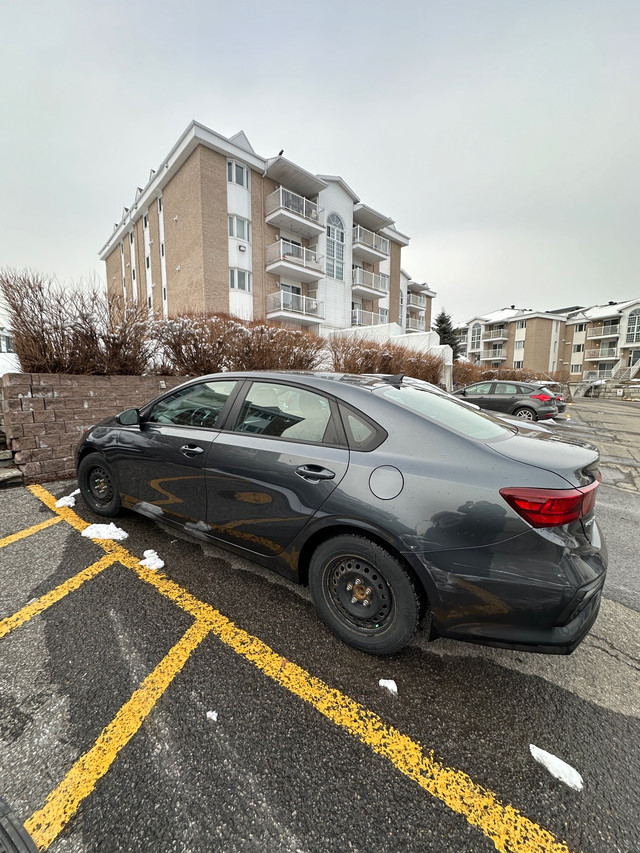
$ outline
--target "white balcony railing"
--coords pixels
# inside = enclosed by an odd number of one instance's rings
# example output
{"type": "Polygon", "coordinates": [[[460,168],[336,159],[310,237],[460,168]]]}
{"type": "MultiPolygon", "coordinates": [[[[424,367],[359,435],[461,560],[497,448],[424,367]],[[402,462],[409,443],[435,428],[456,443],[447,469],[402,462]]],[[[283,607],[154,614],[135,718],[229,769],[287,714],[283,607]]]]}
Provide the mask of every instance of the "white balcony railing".
{"type": "Polygon", "coordinates": [[[389,240],[359,225],[353,228],[353,244],[361,244],[375,251],[385,255],[389,255],[390,249],[390,245],[389,240]]]}
{"type": "Polygon", "coordinates": [[[506,360],[506,351],[499,349],[491,349],[489,350],[482,350],[480,356],[480,360],[506,360]]]}
{"type": "Polygon", "coordinates": [[[509,334],[507,329],[502,329],[498,330],[491,330],[482,334],[482,340],[496,340],[500,339],[505,340],[509,338],[509,334]]]}
{"type": "Polygon", "coordinates": [[[266,198],[265,203],[265,215],[268,217],[278,209],[282,209],[290,213],[303,218],[313,223],[323,226],[324,212],[318,205],[305,197],[284,188],[280,187],[266,198]]]}
{"type": "Polygon", "coordinates": [[[278,291],[267,296],[266,303],[267,315],[277,311],[289,312],[306,316],[310,316],[319,320],[323,318],[323,305],[317,299],[297,294],[284,291],[278,291]]]}
{"type": "Polygon", "coordinates": [[[406,317],[406,328],[412,331],[424,331],[426,330],[424,318],[416,318],[406,317]]]}
{"type": "Polygon", "coordinates": [[[384,274],[376,274],[358,267],[352,270],[352,284],[355,286],[363,286],[374,290],[383,295],[389,293],[389,276],[384,274]]]}
{"type": "Polygon", "coordinates": [[[408,293],[407,298],[407,305],[411,307],[422,308],[426,308],[427,301],[426,296],[416,294],[412,293],[408,293]]]}
{"type": "Polygon", "coordinates": [[[321,272],[323,269],[320,257],[314,249],[308,249],[284,239],[282,239],[267,247],[266,258],[267,265],[283,261],[321,272]]]}
{"type": "Polygon", "coordinates": [[[588,360],[617,359],[619,358],[619,350],[616,348],[601,348],[599,349],[590,349],[585,352],[585,359],[588,360]]]}
{"type": "Polygon", "coordinates": [[[360,308],[353,308],[351,314],[351,320],[352,326],[372,326],[388,322],[379,313],[375,312],[366,311],[360,308]]]}
{"type": "Polygon", "coordinates": [[[611,337],[619,335],[620,328],[619,324],[601,324],[593,327],[587,330],[587,338],[606,337],[611,337]]]}

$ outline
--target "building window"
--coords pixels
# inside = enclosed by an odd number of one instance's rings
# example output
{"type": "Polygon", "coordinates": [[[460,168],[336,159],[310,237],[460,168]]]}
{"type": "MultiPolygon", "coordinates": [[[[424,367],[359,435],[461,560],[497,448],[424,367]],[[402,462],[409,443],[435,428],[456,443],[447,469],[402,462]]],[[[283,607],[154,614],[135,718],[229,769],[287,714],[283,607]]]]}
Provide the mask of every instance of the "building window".
{"type": "Polygon", "coordinates": [[[158,197],[158,212],[161,213],[163,209],[162,202],[162,197],[158,197]]]}
{"type": "Polygon", "coordinates": [[[134,233],[133,231],[129,233],[130,244],[133,245],[134,243],[134,233]]]}
{"type": "Polygon", "coordinates": [[[516,323],[516,329],[525,329],[527,321],[525,320],[518,320],[516,323]]]}
{"type": "Polygon", "coordinates": [[[165,248],[164,241],[162,241],[161,244],[161,257],[164,257],[165,255],[165,248]]]}
{"type": "Polygon", "coordinates": [[[581,373],[582,371],[582,365],[580,364],[571,364],[570,369],[570,373],[573,374],[581,373]]]}
{"type": "Polygon", "coordinates": [[[636,343],[640,342],[640,309],[637,309],[630,313],[628,320],[626,343],[636,343]]]}
{"type": "Polygon", "coordinates": [[[136,279],[136,272],[135,268],[132,268],[132,278],[134,282],[136,279]]]}
{"type": "Polygon", "coordinates": [[[515,340],[514,343],[514,349],[516,350],[520,350],[524,349],[525,342],[523,338],[522,340],[515,340]]]}
{"type": "Polygon", "coordinates": [[[381,307],[379,310],[379,317],[380,323],[384,324],[389,322],[389,310],[381,307]]]}
{"type": "Polygon", "coordinates": [[[227,176],[228,182],[235,183],[246,188],[249,188],[249,170],[243,164],[232,161],[227,161],[227,176]]]}
{"type": "Polygon", "coordinates": [[[250,242],[250,224],[248,220],[236,216],[230,215],[228,218],[228,232],[230,237],[233,237],[250,242]]]}
{"type": "Polygon", "coordinates": [[[148,296],[148,308],[151,309],[152,307],[152,297],[150,296],[148,296]]]}
{"type": "Polygon", "coordinates": [[[327,223],[327,253],[326,276],[342,281],[344,280],[344,248],[345,238],[344,225],[342,220],[336,213],[332,213],[328,216],[327,223]]]}
{"type": "Polygon", "coordinates": [[[124,253],[124,245],[122,241],[120,244],[120,250],[122,256],[124,253]]]}
{"type": "Polygon", "coordinates": [[[149,269],[150,267],[150,257],[148,254],[145,259],[146,268],[149,269]]]}
{"type": "Polygon", "coordinates": [[[586,327],[586,323],[577,323],[574,328],[574,332],[584,332],[586,327]]]}
{"type": "Polygon", "coordinates": [[[514,361],[513,364],[514,369],[519,369],[523,368],[523,361],[514,361]]]}
{"type": "Polygon", "coordinates": [[[481,327],[479,323],[475,323],[472,327],[471,332],[471,340],[470,349],[476,349],[480,348],[481,336],[481,327]]]}
{"type": "Polygon", "coordinates": [[[572,347],[572,352],[575,353],[583,352],[584,350],[584,344],[574,344],[572,347]]]}
{"type": "Polygon", "coordinates": [[[144,214],[143,219],[143,228],[146,229],[148,228],[148,214],[144,214]]]}
{"type": "Polygon", "coordinates": [[[230,289],[248,292],[251,292],[251,273],[247,271],[239,269],[231,268],[230,270],[229,283],[230,289]]]}

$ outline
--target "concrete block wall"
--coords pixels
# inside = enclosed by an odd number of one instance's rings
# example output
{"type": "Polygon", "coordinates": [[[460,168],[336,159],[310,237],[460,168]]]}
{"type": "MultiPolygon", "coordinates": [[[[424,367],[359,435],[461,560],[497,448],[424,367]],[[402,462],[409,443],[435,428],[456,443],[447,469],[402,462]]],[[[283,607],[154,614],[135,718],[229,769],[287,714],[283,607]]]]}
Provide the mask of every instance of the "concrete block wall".
{"type": "Polygon", "coordinates": [[[94,376],[55,374],[4,374],[0,384],[2,415],[7,446],[13,453],[14,464],[19,468],[25,484],[75,477],[75,449],[84,429],[127,408],[143,405],[166,390],[185,382],[185,377],[131,376],[94,376]]]}

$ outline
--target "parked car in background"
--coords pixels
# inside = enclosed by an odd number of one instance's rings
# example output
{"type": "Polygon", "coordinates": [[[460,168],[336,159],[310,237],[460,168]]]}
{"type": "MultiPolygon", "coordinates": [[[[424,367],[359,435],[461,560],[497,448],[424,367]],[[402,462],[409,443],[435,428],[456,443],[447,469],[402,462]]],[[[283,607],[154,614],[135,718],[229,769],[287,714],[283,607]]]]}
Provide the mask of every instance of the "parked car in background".
{"type": "Polygon", "coordinates": [[[454,396],[460,397],[477,405],[482,409],[486,409],[511,415],[525,420],[534,421],[547,419],[555,417],[559,411],[555,402],[555,395],[548,390],[530,383],[497,380],[488,380],[467,386],[454,392],[454,396]]]}
{"type": "Polygon", "coordinates": [[[555,400],[559,413],[563,413],[566,409],[566,400],[562,384],[555,382],[536,381],[531,383],[541,388],[545,388],[551,393],[555,400]]]}
{"type": "Polygon", "coordinates": [[[431,635],[539,652],[570,653],[595,622],[606,572],[606,549],[593,513],[599,480],[597,448],[560,442],[552,432],[517,429],[417,380],[401,377],[292,372],[222,373],[195,379],[137,409],[130,409],[86,430],[77,449],[78,482],[85,502],[97,515],[115,516],[123,507],[180,527],[308,586],[319,615],[338,636],[357,648],[377,655],[398,652],[422,624],[431,635]]]}

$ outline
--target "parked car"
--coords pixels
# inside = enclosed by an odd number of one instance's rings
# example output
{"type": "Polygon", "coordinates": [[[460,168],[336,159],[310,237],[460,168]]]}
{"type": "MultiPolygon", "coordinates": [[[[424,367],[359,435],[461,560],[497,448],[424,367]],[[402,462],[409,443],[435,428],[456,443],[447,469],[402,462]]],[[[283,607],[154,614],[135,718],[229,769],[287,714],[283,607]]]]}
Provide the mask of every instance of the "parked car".
{"type": "Polygon", "coordinates": [[[606,548],[593,513],[599,480],[597,448],[558,441],[553,433],[518,434],[518,430],[416,380],[392,377],[286,372],[217,374],[192,380],[138,409],[129,409],[85,431],[77,450],[78,482],[85,502],[97,515],[114,516],[124,507],[178,526],[309,586],[318,614],[335,633],[355,647],[376,654],[396,653],[408,642],[421,623],[432,635],[539,652],[569,653],[578,645],[596,619],[606,571],[606,548]]]}
{"type": "Polygon", "coordinates": [[[481,408],[504,413],[526,420],[535,421],[555,417],[558,413],[554,395],[548,390],[529,383],[509,381],[497,381],[489,380],[467,386],[454,392],[453,394],[477,405],[481,408]]]}
{"type": "Polygon", "coordinates": [[[530,384],[532,384],[540,388],[544,388],[551,393],[554,398],[559,413],[563,413],[566,409],[566,400],[561,383],[553,382],[537,381],[530,384]]]}

